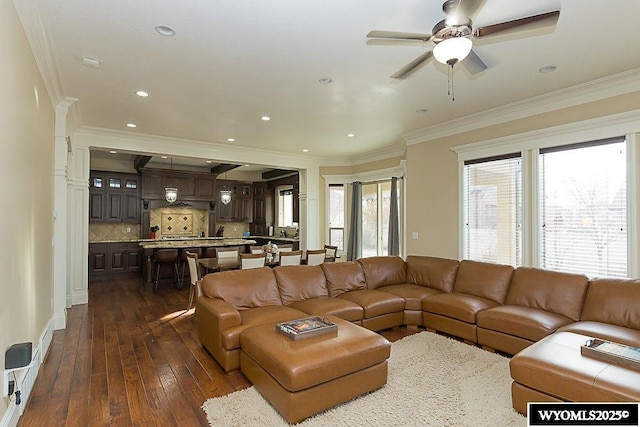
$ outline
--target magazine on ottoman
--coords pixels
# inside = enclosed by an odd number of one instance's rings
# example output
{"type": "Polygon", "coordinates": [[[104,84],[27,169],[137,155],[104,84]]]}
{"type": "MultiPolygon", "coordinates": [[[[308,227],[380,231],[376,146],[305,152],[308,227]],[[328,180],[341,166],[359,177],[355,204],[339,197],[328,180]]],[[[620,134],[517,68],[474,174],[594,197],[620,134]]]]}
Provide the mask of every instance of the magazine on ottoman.
{"type": "Polygon", "coordinates": [[[276,329],[277,331],[294,340],[300,340],[319,335],[330,334],[333,336],[337,335],[337,325],[327,319],[316,316],[309,317],[276,324],[276,329]]]}
{"type": "Polygon", "coordinates": [[[636,370],[640,370],[640,348],[625,345],[593,338],[587,341],[585,345],[581,346],[581,354],[587,356],[599,359],[608,362],[624,366],[636,370]]]}

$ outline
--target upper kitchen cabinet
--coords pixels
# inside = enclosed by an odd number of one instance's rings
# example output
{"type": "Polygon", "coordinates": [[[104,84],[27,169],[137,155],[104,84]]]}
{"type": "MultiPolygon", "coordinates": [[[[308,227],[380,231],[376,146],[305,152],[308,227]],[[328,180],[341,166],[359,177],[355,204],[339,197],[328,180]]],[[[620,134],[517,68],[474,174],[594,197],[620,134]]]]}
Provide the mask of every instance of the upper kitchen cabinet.
{"type": "Polygon", "coordinates": [[[140,220],[140,179],[139,175],[112,172],[90,171],[89,220],[92,222],[125,222],[138,223],[140,220]]]}
{"type": "Polygon", "coordinates": [[[165,188],[169,187],[178,189],[178,201],[214,201],[217,197],[215,189],[216,177],[215,175],[205,173],[150,169],[142,170],[142,198],[150,200],[160,200],[165,198],[165,188]]]}
{"type": "Polygon", "coordinates": [[[226,180],[218,180],[218,192],[217,190],[218,205],[216,209],[217,213],[216,217],[218,222],[251,222],[253,217],[252,194],[252,184],[248,183],[226,180]],[[231,202],[226,205],[222,204],[219,197],[219,190],[224,189],[231,190],[231,202]]]}

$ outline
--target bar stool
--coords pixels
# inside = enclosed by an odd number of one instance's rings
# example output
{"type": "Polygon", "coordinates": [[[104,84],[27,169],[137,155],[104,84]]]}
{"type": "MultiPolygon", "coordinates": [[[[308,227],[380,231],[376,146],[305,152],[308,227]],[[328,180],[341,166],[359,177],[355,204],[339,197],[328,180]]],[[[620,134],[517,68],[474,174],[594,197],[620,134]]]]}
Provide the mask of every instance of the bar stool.
{"type": "Polygon", "coordinates": [[[178,268],[178,263],[179,257],[177,249],[158,249],[154,256],[153,263],[155,264],[155,268],[154,293],[158,291],[158,282],[160,269],[161,265],[166,264],[173,264],[174,272],[175,273],[176,287],[181,290],[182,286],[182,283],[180,279],[178,268]]]}
{"type": "Polygon", "coordinates": [[[187,264],[187,252],[194,254],[196,254],[198,258],[202,258],[202,248],[190,248],[188,249],[182,250],[179,260],[179,264],[180,278],[181,282],[184,283],[184,277],[187,264]]]}

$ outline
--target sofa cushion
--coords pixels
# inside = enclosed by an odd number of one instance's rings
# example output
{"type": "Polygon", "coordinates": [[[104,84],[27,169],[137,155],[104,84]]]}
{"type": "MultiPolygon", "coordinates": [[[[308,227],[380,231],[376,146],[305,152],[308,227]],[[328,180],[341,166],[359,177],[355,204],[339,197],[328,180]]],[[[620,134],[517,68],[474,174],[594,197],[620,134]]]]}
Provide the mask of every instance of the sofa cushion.
{"type": "Polygon", "coordinates": [[[640,280],[636,279],[595,279],[590,282],[586,292],[586,296],[580,319],[583,320],[601,322],[631,328],[640,331],[640,280]]]}
{"type": "Polygon", "coordinates": [[[300,311],[289,307],[279,306],[267,306],[263,307],[258,307],[248,310],[240,311],[241,319],[241,325],[231,327],[220,331],[221,335],[221,341],[222,347],[228,350],[236,349],[240,347],[240,336],[243,331],[249,327],[271,323],[275,325],[276,323],[293,320],[306,317],[306,313],[300,311]]]}
{"type": "Polygon", "coordinates": [[[281,299],[284,305],[289,305],[294,302],[312,298],[325,297],[329,296],[324,274],[320,266],[290,265],[292,266],[278,266],[273,269],[281,299]]]}
{"type": "Polygon", "coordinates": [[[360,305],[364,310],[363,319],[368,319],[391,313],[403,312],[405,305],[404,299],[394,295],[376,290],[366,289],[364,290],[351,291],[340,295],[337,298],[348,300],[360,305]]]}
{"type": "Polygon", "coordinates": [[[406,258],[406,274],[407,282],[439,290],[443,292],[452,292],[454,283],[459,264],[458,260],[449,259],[425,256],[415,256],[411,255],[406,258]]]}
{"type": "Polygon", "coordinates": [[[499,304],[503,304],[505,300],[509,286],[510,281],[514,270],[512,266],[507,265],[495,264],[466,260],[462,260],[459,265],[454,284],[454,292],[475,296],[493,301],[499,304]]]}
{"type": "Polygon", "coordinates": [[[462,293],[443,293],[427,298],[422,301],[422,310],[474,324],[476,323],[476,316],[478,312],[499,305],[491,300],[471,295],[463,294],[462,293]]]}
{"type": "Polygon", "coordinates": [[[241,311],[257,307],[277,305],[282,305],[282,303],[274,274],[271,268],[267,267],[257,269],[239,270],[219,272],[205,275],[201,282],[201,288],[204,295],[211,298],[219,298],[241,311]]]}
{"type": "Polygon", "coordinates": [[[558,329],[559,332],[571,332],[595,338],[599,338],[604,340],[611,341],[635,347],[640,347],[640,330],[631,329],[626,327],[591,321],[580,321],[569,324],[558,329]]]}
{"type": "Polygon", "coordinates": [[[329,296],[334,297],[349,291],[360,290],[366,289],[367,286],[361,264],[352,260],[351,262],[331,263],[324,263],[320,265],[324,273],[329,296]]]}
{"type": "Polygon", "coordinates": [[[429,297],[442,293],[441,291],[424,286],[413,284],[400,284],[396,285],[393,285],[377,288],[377,290],[399,296],[405,300],[405,310],[411,310],[422,311],[422,300],[429,297]]]}
{"type": "Polygon", "coordinates": [[[520,267],[514,272],[505,304],[516,305],[538,309],[558,314],[576,321],[580,319],[580,313],[588,283],[587,276],[525,267],[520,267]]]}
{"type": "Polygon", "coordinates": [[[368,289],[375,289],[383,286],[406,283],[406,266],[404,260],[397,256],[377,256],[375,257],[362,258],[357,260],[362,266],[368,289]]]}
{"type": "Polygon", "coordinates": [[[364,310],[360,305],[353,302],[339,298],[325,297],[317,298],[307,299],[303,301],[299,301],[292,303],[289,307],[302,311],[310,315],[316,315],[320,316],[329,315],[334,315],[348,321],[355,322],[363,320],[364,310]]]}
{"type": "Polygon", "coordinates": [[[477,314],[477,326],[482,328],[499,332],[533,341],[538,341],[556,330],[560,327],[567,324],[572,323],[571,319],[554,313],[527,307],[512,305],[505,305],[492,308],[482,311],[477,314]]]}

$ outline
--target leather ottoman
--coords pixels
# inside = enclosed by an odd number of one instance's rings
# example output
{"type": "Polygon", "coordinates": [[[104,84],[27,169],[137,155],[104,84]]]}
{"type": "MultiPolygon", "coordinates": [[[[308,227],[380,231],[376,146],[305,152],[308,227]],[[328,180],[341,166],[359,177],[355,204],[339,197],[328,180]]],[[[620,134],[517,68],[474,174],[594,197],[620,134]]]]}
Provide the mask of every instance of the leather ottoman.
{"type": "Polygon", "coordinates": [[[390,354],[390,343],[381,335],[333,316],[325,316],[338,325],[337,337],[334,333],[296,341],[277,332],[274,324],[251,327],[243,332],[240,339],[241,348],[240,359],[241,371],[272,406],[290,423],[296,423],[310,416],[368,392],[381,388],[387,381],[387,360],[390,354]]]}
{"type": "Polygon", "coordinates": [[[512,380],[512,401],[514,409],[526,415],[527,402],[567,401],[574,402],[611,402],[620,401],[635,402],[640,401],[640,371],[634,370],[581,355],[580,348],[591,337],[569,332],[556,332],[526,348],[514,356],[509,363],[512,380]]]}

